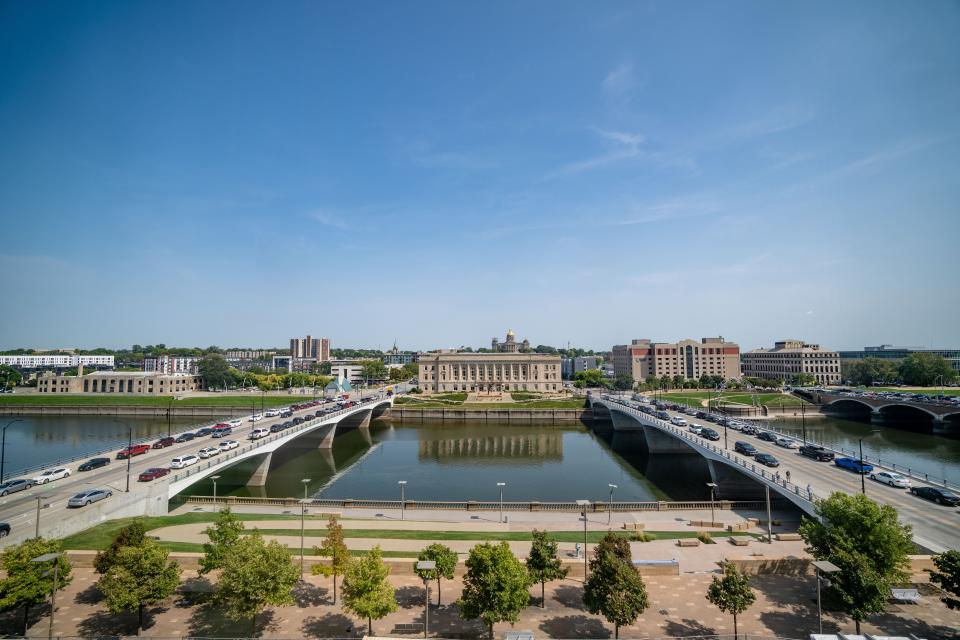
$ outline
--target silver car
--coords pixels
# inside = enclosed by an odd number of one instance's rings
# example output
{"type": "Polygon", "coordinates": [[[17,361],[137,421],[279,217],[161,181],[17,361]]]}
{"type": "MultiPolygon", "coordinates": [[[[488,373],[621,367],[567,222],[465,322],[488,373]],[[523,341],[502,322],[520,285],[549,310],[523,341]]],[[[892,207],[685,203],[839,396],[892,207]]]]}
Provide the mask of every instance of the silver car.
{"type": "Polygon", "coordinates": [[[93,489],[87,491],[81,492],[70,498],[67,504],[68,507],[82,507],[101,500],[108,498],[112,496],[112,491],[105,489],[93,489]]]}

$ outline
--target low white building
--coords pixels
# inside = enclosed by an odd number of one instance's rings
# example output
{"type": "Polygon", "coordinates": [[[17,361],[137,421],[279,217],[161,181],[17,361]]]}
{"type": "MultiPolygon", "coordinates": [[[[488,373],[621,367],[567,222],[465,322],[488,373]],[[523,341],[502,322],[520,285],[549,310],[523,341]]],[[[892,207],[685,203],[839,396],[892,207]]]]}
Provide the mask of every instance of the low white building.
{"type": "Polygon", "coordinates": [[[114,368],[114,355],[76,355],[52,354],[50,355],[0,355],[0,364],[22,369],[65,368],[71,368],[81,366],[98,368],[103,367],[114,368]]]}
{"type": "Polygon", "coordinates": [[[144,372],[158,372],[166,374],[196,374],[199,360],[199,358],[193,357],[184,357],[163,355],[144,359],[144,372]]]}

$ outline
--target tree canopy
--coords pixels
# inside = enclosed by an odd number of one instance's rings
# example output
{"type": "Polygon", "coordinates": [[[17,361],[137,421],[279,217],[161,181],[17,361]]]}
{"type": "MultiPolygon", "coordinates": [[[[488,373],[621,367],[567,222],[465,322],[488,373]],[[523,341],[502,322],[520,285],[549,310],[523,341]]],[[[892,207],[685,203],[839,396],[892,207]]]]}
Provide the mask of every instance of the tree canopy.
{"type": "Polygon", "coordinates": [[[756,596],[750,586],[748,577],[737,569],[732,563],[725,563],[723,568],[724,572],[723,577],[713,576],[705,598],[722,612],[732,614],[734,621],[734,634],[736,639],[738,633],[737,624],[737,617],[751,606],[756,601],[756,596]]]}
{"type": "Polygon", "coordinates": [[[98,552],[94,560],[94,567],[97,572],[101,574],[106,574],[116,561],[117,555],[122,548],[130,546],[137,547],[142,545],[145,538],[146,529],[142,521],[138,520],[134,521],[120,529],[107,549],[98,552]]]}
{"type": "Polygon", "coordinates": [[[619,637],[619,626],[633,624],[648,606],[648,599],[644,583],[637,569],[633,565],[628,542],[622,538],[618,538],[626,544],[624,554],[624,547],[612,539],[616,537],[609,533],[595,549],[595,556],[591,563],[591,571],[584,588],[584,603],[590,613],[603,615],[606,620],[615,625],[615,638],[619,637]]]}
{"type": "Polygon", "coordinates": [[[939,355],[923,352],[909,354],[899,365],[899,376],[902,382],[909,385],[930,386],[938,383],[945,384],[954,380],[957,374],[946,359],[939,355]]]}
{"type": "Polygon", "coordinates": [[[230,367],[225,358],[218,353],[210,353],[199,360],[198,365],[198,372],[202,380],[204,389],[218,389],[225,388],[228,384],[233,382],[233,378],[230,372],[230,367]]]}
{"type": "Polygon", "coordinates": [[[331,515],[327,524],[327,534],[319,546],[314,546],[314,555],[331,559],[330,564],[322,563],[314,564],[311,570],[314,575],[322,575],[326,577],[333,577],[333,603],[336,604],[337,592],[336,580],[338,575],[343,575],[349,566],[351,558],[344,539],[342,526],[336,518],[331,515]]]}
{"type": "Polygon", "coordinates": [[[450,548],[440,543],[433,543],[421,551],[418,557],[418,561],[434,561],[437,569],[431,570],[421,570],[416,568],[416,563],[414,563],[414,571],[422,580],[437,580],[437,605],[441,605],[441,595],[440,590],[441,578],[452,580],[458,559],[458,554],[450,548]]]}
{"type": "Polygon", "coordinates": [[[121,547],[115,555],[113,565],[98,581],[97,586],[105,598],[108,609],[115,613],[137,610],[138,615],[138,636],[142,630],[144,607],[161,602],[173,594],[180,583],[181,568],[177,562],[169,559],[169,552],[150,539],[144,539],[140,545],[121,547]]]}
{"type": "Polygon", "coordinates": [[[558,556],[558,544],[554,539],[550,538],[546,531],[541,531],[534,529],[532,533],[533,538],[530,552],[526,561],[526,567],[532,581],[541,583],[541,607],[545,607],[545,585],[546,581],[561,580],[567,576],[569,569],[562,566],[562,562],[558,556]]]}
{"type": "MultiPolygon", "coordinates": [[[[62,553],[62,543],[57,540],[47,540],[43,538],[31,538],[17,545],[4,548],[0,563],[7,577],[0,581],[0,609],[7,611],[23,607],[23,636],[27,633],[30,607],[44,602],[53,589],[54,574],[51,570],[53,562],[34,563],[32,559],[48,553],[62,553]]],[[[58,588],[66,587],[72,580],[71,566],[65,554],[60,556],[57,574],[58,588]]]]}
{"type": "Polygon", "coordinates": [[[351,561],[344,576],[343,587],[343,605],[346,610],[368,620],[368,634],[372,636],[372,619],[379,620],[397,609],[398,605],[395,596],[394,589],[387,579],[390,571],[383,561],[379,544],[365,556],[351,561]]]}
{"type": "Polygon", "coordinates": [[[937,570],[931,572],[930,581],[938,586],[948,595],[941,596],[941,600],[950,610],[960,609],[960,551],[950,550],[933,557],[933,562],[937,570]]]}
{"type": "Polygon", "coordinates": [[[507,542],[502,541],[497,544],[489,543],[478,544],[472,548],[466,561],[467,572],[464,578],[464,586],[458,604],[462,616],[466,619],[481,619],[488,627],[491,639],[493,636],[493,624],[503,621],[514,623],[518,620],[520,611],[529,604],[530,595],[528,589],[532,583],[525,567],[512,553],[507,542]]]}
{"type": "Polygon", "coordinates": [[[206,528],[204,532],[208,537],[209,542],[203,544],[204,554],[199,561],[199,574],[203,575],[223,566],[224,560],[234,545],[240,538],[244,529],[244,524],[232,513],[231,508],[227,507],[219,512],[213,526],[206,528]]]}

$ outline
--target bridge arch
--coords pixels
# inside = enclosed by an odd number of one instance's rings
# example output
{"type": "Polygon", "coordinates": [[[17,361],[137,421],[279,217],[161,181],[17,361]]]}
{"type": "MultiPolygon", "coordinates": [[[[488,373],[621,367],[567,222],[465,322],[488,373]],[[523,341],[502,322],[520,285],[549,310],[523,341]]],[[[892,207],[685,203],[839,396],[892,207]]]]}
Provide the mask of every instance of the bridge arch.
{"type": "Polygon", "coordinates": [[[853,398],[839,398],[824,404],[823,408],[829,411],[844,415],[853,419],[870,420],[870,415],[874,412],[874,407],[866,402],[853,398]]]}
{"type": "Polygon", "coordinates": [[[894,419],[902,417],[907,419],[926,417],[927,422],[934,420],[938,418],[938,414],[920,405],[900,403],[890,403],[892,404],[883,405],[877,408],[885,418],[892,418],[894,419]]]}

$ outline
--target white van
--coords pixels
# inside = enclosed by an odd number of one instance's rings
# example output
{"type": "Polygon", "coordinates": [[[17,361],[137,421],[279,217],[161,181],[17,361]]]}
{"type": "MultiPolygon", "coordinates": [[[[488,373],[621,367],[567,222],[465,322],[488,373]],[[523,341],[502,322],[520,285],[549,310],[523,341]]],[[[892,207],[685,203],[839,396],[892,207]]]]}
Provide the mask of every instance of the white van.
{"type": "Polygon", "coordinates": [[[254,429],[253,430],[249,437],[250,440],[254,440],[262,438],[269,435],[270,431],[266,428],[259,427],[254,429]]]}
{"type": "Polygon", "coordinates": [[[174,457],[171,463],[171,469],[179,469],[187,467],[197,463],[200,459],[194,455],[183,455],[185,456],[174,457]]]}

